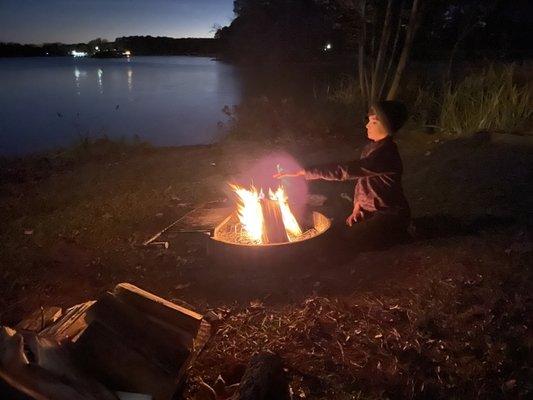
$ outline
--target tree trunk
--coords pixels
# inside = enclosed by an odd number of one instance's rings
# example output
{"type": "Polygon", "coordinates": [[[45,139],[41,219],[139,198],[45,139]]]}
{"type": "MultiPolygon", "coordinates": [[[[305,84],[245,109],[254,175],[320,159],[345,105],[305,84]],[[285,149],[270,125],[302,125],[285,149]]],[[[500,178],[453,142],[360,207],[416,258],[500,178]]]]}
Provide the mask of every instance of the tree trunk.
{"type": "Polygon", "coordinates": [[[361,16],[362,20],[362,34],[359,40],[359,46],[358,61],[359,83],[360,87],[361,95],[363,99],[367,99],[367,95],[365,73],[365,52],[364,52],[366,40],[366,1],[363,1],[362,4],[361,16]]]}
{"type": "Polygon", "coordinates": [[[371,104],[378,99],[379,95],[378,89],[381,85],[380,83],[382,79],[380,75],[382,68],[386,52],[389,46],[389,42],[390,38],[392,21],[392,6],[393,0],[388,0],[385,16],[384,15],[383,27],[379,46],[374,69],[372,73],[372,81],[370,99],[371,104]]]}
{"type": "Polygon", "coordinates": [[[407,63],[416,32],[420,22],[420,0],[413,0],[406,36],[402,51],[398,63],[392,84],[387,95],[387,100],[391,100],[395,99],[398,91],[400,81],[407,63]]]}
{"type": "Polygon", "coordinates": [[[382,78],[382,82],[378,96],[380,99],[384,95],[385,89],[387,86],[390,79],[390,73],[392,69],[392,66],[397,57],[398,45],[401,32],[402,22],[401,13],[401,9],[402,5],[400,4],[398,8],[398,14],[395,35],[391,50],[389,56],[389,61],[385,72],[382,78]]]}

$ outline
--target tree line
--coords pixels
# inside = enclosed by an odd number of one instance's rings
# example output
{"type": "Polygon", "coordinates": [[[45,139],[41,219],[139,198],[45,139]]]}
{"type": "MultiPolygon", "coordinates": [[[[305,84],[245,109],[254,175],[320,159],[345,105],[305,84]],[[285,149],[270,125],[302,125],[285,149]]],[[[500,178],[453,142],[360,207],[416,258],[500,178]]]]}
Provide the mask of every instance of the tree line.
{"type": "Polygon", "coordinates": [[[351,58],[355,63],[362,98],[371,101],[381,98],[395,99],[408,60],[413,58],[425,62],[445,62],[449,76],[457,60],[506,60],[526,59],[532,57],[529,34],[532,25],[533,3],[525,0],[276,0],[234,0],[235,18],[229,26],[218,28],[215,37],[221,42],[220,47],[225,58],[241,62],[256,63],[294,61],[319,61],[351,58]]]}
{"type": "Polygon", "coordinates": [[[11,43],[0,43],[0,57],[23,57],[56,56],[65,56],[70,55],[73,50],[87,53],[90,55],[98,51],[122,51],[129,50],[134,55],[202,55],[206,56],[217,55],[220,51],[217,39],[201,38],[178,38],[143,36],[130,36],[116,38],[116,40],[111,42],[100,38],[84,43],[69,44],[55,43],[49,43],[41,45],[34,45],[11,43]]]}

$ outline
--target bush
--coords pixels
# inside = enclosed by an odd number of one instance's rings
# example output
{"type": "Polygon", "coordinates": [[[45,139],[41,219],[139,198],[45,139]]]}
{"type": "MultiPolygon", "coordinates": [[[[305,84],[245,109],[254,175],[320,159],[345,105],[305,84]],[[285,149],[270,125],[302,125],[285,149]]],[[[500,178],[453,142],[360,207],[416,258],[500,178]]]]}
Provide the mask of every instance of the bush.
{"type": "Polygon", "coordinates": [[[277,142],[290,141],[305,138],[322,136],[329,131],[320,113],[311,106],[304,106],[296,104],[294,100],[286,98],[275,100],[264,96],[256,98],[250,98],[238,105],[231,107],[225,106],[223,111],[228,117],[226,140],[252,140],[272,143],[277,142]]]}
{"type": "Polygon", "coordinates": [[[457,85],[446,84],[443,91],[439,122],[440,127],[445,131],[452,133],[469,133],[482,130],[495,130],[514,131],[524,128],[530,121],[532,114],[530,89],[527,83],[520,85],[515,82],[515,65],[508,65],[501,68],[492,67],[480,73],[470,75],[457,85]]]}

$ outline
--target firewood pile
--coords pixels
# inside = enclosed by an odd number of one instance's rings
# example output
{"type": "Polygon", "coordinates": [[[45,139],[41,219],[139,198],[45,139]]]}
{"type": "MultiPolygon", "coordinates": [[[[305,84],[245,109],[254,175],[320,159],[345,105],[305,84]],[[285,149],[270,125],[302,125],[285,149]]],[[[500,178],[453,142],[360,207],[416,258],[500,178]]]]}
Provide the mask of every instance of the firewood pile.
{"type": "Polygon", "coordinates": [[[164,400],[171,399],[180,388],[186,372],[210,336],[210,324],[200,314],[172,303],[127,283],[122,283],[96,301],[91,301],[74,306],[63,312],[58,306],[39,310],[13,328],[0,327],[0,391],[7,392],[8,398],[17,399],[59,400],[88,399],[143,399],[164,400]]]}

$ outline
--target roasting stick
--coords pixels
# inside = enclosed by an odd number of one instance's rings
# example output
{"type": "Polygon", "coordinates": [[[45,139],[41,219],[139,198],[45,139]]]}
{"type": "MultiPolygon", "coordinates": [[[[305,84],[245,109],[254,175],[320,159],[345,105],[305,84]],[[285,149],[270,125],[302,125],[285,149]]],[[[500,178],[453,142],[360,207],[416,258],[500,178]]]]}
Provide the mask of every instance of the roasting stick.
{"type": "Polygon", "coordinates": [[[156,242],[156,241],[162,234],[166,232],[180,222],[191,213],[205,206],[205,204],[201,204],[201,205],[190,211],[186,213],[181,217],[160,231],[150,238],[143,242],[142,246],[147,246],[151,244],[165,246],[163,247],[168,248],[168,242],[156,242]]]}

